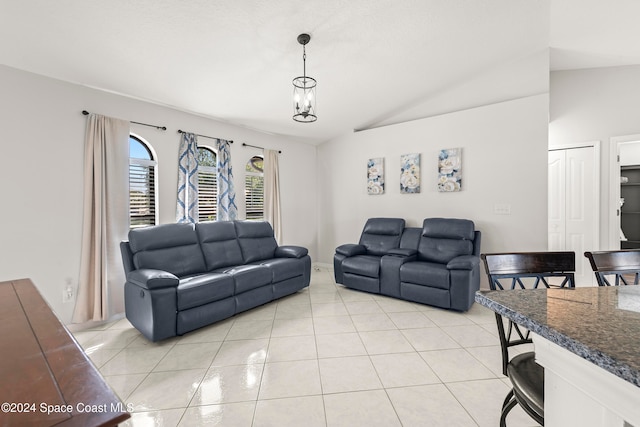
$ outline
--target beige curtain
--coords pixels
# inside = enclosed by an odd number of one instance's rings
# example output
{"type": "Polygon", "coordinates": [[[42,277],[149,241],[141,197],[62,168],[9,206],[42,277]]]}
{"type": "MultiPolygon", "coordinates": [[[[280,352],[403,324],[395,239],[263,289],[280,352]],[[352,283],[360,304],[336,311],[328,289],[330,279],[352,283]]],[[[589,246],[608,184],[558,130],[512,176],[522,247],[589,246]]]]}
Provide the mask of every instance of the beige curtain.
{"type": "Polygon", "coordinates": [[[281,218],[280,201],[279,178],[278,151],[265,149],[264,152],[264,209],[265,219],[270,222],[274,230],[275,237],[279,244],[282,244],[282,233],[281,218]]]}
{"type": "Polygon", "coordinates": [[[105,320],[113,314],[123,311],[123,288],[125,279],[118,243],[126,238],[129,226],[129,186],[128,182],[129,158],[129,122],[93,114],[88,116],[85,139],[84,182],[84,207],[80,275],[76,302],[73,318],[74,323],[105,320]]]}

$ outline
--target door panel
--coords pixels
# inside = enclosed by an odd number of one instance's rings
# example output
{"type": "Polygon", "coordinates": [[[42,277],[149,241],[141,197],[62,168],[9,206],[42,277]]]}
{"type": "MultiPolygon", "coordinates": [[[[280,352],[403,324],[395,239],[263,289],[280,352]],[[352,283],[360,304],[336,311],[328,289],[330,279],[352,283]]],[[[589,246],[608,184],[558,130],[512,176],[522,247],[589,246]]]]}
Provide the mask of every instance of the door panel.
{"type": "Polygon", "coordinates": [[[596,183],[595,146],[549,151],[549,250],[563,250],[574,251],[576,255],[576,282],[578,286],[589,286],[595,284],[594,276],[589,264],[583,254],[587,251],[598,250],[596,246],[598,225],[596,220],[597,204],[596,183]]]}
{"type": "Polygon", "coordinates": [[[564,249],[565,245],[565,224],[564,220],[565,214],[565,207],[564,203],[565,197],[565,156],[564,151],[550,151],[549,155],[548,172],[549,176],[548,181],[548,247],[550,251],[559,251],[564,249]]]}

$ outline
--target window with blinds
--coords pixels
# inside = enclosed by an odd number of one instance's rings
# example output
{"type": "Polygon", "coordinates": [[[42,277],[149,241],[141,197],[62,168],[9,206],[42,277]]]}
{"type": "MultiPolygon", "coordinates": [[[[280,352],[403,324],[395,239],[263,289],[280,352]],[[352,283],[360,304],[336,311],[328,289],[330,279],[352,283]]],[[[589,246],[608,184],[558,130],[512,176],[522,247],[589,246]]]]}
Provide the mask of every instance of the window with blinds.
{"type": "Polygon", "coordinates": [[[245,195],[246,219],[260,220],[264,219],[264,189],[263,166],[263,158],[259,156],[254,156],[246,163],[245,174],[245,195]]]}
{"type": "Polygon", "coordinates": [[[147,143],[137,136],[130,135],[129,142],[130,150],[129,173],[129,205],[130,228],[135,228],[157,224],[156,209],[156,168],[157,164],[147,143]]]}
{"type": "Polygon", "coordinates": [[[199,215],[198,222],[216,221],[217,209],[217,157],[215,152],[211,149],[207,147],[198,147],[198,205],[199,215]]]}

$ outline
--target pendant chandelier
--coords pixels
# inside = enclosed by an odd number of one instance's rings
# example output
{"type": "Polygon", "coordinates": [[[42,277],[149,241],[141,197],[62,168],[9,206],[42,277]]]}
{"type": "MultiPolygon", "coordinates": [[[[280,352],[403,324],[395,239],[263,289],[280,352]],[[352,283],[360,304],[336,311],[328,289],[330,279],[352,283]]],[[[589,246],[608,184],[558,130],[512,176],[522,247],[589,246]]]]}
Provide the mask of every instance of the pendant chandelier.
{"type": "Polygon", "coordinates": [[[303,75],[293,79],[294,92],[293,93],[293,103],[294,113],[293,118],[295,121],[308,123],[317,121],[316,110],[316,95],[315,97],[316,80],[306,75],[306,50],[305,46],[310,42],[310,35],[303,33],[297,37],[298,42],[303,46],[303,75]]]}

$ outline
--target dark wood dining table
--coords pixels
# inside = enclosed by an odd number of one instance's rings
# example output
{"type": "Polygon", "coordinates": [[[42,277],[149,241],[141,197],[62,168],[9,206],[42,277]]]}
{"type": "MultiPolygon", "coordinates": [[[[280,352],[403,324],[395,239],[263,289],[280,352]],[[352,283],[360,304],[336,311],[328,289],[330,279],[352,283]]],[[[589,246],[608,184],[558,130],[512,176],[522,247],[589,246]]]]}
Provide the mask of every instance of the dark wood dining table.
{"type": "Polygon", "coordinates": [[[131,418],[126,407],[106,383],[98,371],[66,328],[55,315],[29,278],[0,282],[0,405],[0,426],[112,426],[131,418]]]}

